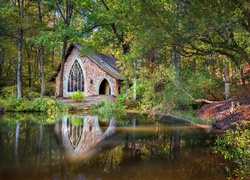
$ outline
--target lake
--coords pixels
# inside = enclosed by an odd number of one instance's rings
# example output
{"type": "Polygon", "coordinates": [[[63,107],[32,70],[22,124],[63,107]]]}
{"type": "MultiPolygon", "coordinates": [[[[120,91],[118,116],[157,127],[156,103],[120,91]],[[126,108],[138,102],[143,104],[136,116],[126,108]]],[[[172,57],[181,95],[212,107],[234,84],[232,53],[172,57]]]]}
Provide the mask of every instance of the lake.
{"type": "Polygon", "coordinates": [[[0,117],[0,179],[80,179],[149,179],[155,180],[160,179],[181,179],[185,180],[190,179],[226,179],[226,167],[230,167],[230,163],[225,161],[221,155],[213,153],[214,137],[211,133],[207,131],[194,126],[185,121],[167,116],[160,119],[138,114],[129,114],[117,115],[113,114],[101,115],[58,115],[51,119],[47,119],[46,115],[40,114],[5,114],[0,117]]]}

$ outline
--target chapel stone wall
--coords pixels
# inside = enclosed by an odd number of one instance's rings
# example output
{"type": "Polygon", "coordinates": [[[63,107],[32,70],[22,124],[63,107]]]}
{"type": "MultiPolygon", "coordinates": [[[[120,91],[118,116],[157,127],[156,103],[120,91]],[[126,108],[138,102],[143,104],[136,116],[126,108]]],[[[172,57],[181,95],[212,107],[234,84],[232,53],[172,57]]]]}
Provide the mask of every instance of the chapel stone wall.
{"type": "MultiPolygon", "coordinates": [[[[111,95],[117,95],[119,92],[117,80],[113,77],[111,76],[101,68],[87,56],[85,57],[81,57],[81,55],[78,49],[74,48],[71,53],[68,57],[64,65],[64,79],[63,83],[64,83],[63,87],[64,97],[71,97],[72,92],[68,92],[68,79],[70,70],[75,60],[77,60],[81,67],[83,71],[84,79],[84,90],[85,96],[99,95],[99,89],[101,82],[105,79],[107,80],[110,86],[111,90],[111,95]]],[[[60,76],[61,70],[56,78],[56,96],[60,95],[59,94],[60,76]]]]}

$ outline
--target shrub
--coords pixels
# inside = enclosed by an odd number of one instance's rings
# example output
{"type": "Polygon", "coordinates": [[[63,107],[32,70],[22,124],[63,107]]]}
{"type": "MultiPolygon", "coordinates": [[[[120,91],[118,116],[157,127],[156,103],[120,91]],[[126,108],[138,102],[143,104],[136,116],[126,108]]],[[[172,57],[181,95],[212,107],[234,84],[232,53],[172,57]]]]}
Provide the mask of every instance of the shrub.
{"type": "Polygon", "coordinates": [[[250,129],[249,125],[244,127],[236,126],[238,127],[234,130],[227,130],[222,136],[217,138],[216,141],[216,145],[214,148],[214,152],[216,153],[221,152],[225,159],[232,159],[238,166],[238,168],[233,171],[233,174],[239,176],[241,180],[242,179],[249,177],[250,173],[250,129]]]}
{"type": "Polygon", "coordinates": [[[78,90],[78,91],[72,93],[71,99],[78,102],[84,102],[85,100],[85,98],[84,93],[78,90]]]}
{"type": "Polygon", "coordinates": [[[58,111],[58,110],[63,111],[67,109],[67,105],[58,104],[56,103],[56,99],[51,97],[45,97],[37,98],[32,101],[27,100],[29,99],[24,98],[20,98],[20,99],[13,96],[11,96],[7,99],[1,99],[0,97],[0,106],[3,106],[4,110],[4,111],[17,112],[45,112],[49,113],[53,112],[58,111]]]}
{"type": "Polygon", "coordinates": [[[0,112],[5,110],[4,109],[5,100],[0,97],[0,112]]]}
{"type": "Polygon", "coordinates": [[[16,94],[16,85],[12,85],[14,86],[7,86],[1,89],[1,95],[4,97],[8,97],[16,94]]]}
{"type": "Polygon", "coordinates": [[[14,95],[10,95],[7,100],[6,99],[4,105],[5,111],[17,111],[17,107],[19,107],[22,101],[22,99],[17,99],[19,98],[14,97],[14,95]]]}
{"type": "Polygon", "coordinates": [[[29,100],[34,100],[35,98],[39,98],[41,96],[40,93],[32,91],[28,93],[24,96],[24,97],[28,99],[29,100]]]}
{"type": "Polygon", "coordinates": [[[126,104],[127,98],[125,94],[119,94],[116,99],[115,108],[115,109],[122,110],[126,109],[125,102],[126,104]]]}
{"type": "Polygon", "coordinates": [[[96,112],[96,111],[100,112],[103,111],[101,112],[107,111],[111,111],[115,109],[114,103],[109,102],[105,97],[104,99],[100,100],[102,101],[99,101],[97,105],[93,106],[92,107],[92,111],[96,112]]]}

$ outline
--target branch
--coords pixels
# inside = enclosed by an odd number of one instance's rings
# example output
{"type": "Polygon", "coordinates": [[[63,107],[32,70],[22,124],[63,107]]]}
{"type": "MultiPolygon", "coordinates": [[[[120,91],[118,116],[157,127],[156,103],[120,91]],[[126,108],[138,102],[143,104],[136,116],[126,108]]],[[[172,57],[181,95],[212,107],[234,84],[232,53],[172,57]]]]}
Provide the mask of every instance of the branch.
{"type": "Polygon", "coordinates": [[[207,51],[202,49],[200,49],[197,47],[191,44],[193,43],[189,42],[188,44],[194,49],[197,51],[192,53],[198,55],[202,55],[202,56],[211,54],[211,50],[207,51]]]}
{"type": "Polygon", "coordinates": [[[101,0],[101,1],[103,4],[106,10],[109,11],[110,10],[106,3],[105,4],[104,0],[101,0]]]}
{"type": "Polygon", "coordinates": [[[204,102],[209,104],[216,103],[221,103],[221,101],[212,101],[205,99],[197,99],[193,101],[198,102],[204,102]]]}
{"type": "Polygon", "coordinates": [[[191,99],[195,102],[205,102],[210,104],[213,103],[219,103],[222,101],[212,101],[205,99],[201,98],[203,99],[196,99],[189,93],[188,93],[178,81],[172,80],[171,76],[170,78],[171,80],[174,84],[178,84],[178,85],[185,94],[189,97],[191,98],[189,99],[191,99]]]}
{"type": "Polygon", "coordinates": [[[31,3],[31,2],[30,0],[26,6],[24,6],[23,10],[26,10],[29,6],[31,3]]]}
{"type": "Polygon", "coordinates": [[[58,9],[60,14],[61,14],[61,15],[63,19],[65,23],[66,21],[66,20],[60,8],[58,3],[56,3],[58,9]]]}
{"type": "Polygon", "coordinates": [[[74,7],[72,3],[68,2],[67,3],[67,8],[66,8],[67,10],[67,14],[68,24],[70,24],[70,20],[72,16],[73,12],[74,8],[73,10],[74,7]]]}
{"type": "Polygon", "coordinates": [[[150,6],[148,3],[144,2],[144,4],[145,4],[147,9],[152,13],[159,19],[160,23],[167,32],[171,32],[171,29],[167,28],[164,23],[160,17],[158,13],[148,6],[150,6]]]}
{"type": "Polygon", "coordinates": [[[13,35],[10,35],[4,32],[0,32],[0,36],[9,37],[10,38],[17,39],[17,37],[13,35]]]}
{"type": "MultiPolygon", "coordinates": [[[[88,13],[87,14],[84,10],[83,12],[75,8],[73,8],[74,11],[79,14],[85,17],[87,17],[88,13]]],[[[92,12],[89,8],[88,10],[92,13],[92,12]]]]}
{"type": "MultiPolygon", "coordinates": [[[[121,36],[118,32],[116,27],[114,23],[112,23],[111,26],[114,33],[117,39],[123,44],[124,41],[123,36],[121,36]]],[[[102,3],[107,11],[110,11],[109,7],[107,5],[104,1],[105,0],[101,0],[102,3]]]]}

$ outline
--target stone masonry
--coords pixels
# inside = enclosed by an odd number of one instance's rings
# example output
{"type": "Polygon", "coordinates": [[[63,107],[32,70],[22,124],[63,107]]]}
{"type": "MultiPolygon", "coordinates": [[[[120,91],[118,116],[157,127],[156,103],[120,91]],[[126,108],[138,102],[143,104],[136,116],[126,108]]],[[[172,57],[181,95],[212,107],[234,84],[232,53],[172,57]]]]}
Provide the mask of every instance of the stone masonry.
{"type": "MultiPolygon", "coordinates": [[[[71,68],[75,61],[76,59],[82,69],[84,77],[84,90],[85,96],[99,95],[99,89],[102,82],[102,81],[106,79],[110,87],[111,92],[109,93],[112,95],[117,95],[119,92],[119,85],[117,79],[108,74],[106,71],[89,58],[88,56],[82,57],[80,52],[78,48],[73,48],[73,49],[70,54],[67,58],[64,67],[64,74],[63,78],[64,78],[63,84],[64,82],[63,89],[63,96],[66,97],[71,97],[72,93],[73,92],[68,92],[68,79],[71,68]]],[[[60,81],[59,80],[61,71],[60,70],[56,78],[56,90],[55,95],[58,96],[59,94],[59,85],[60,81]]]]}

